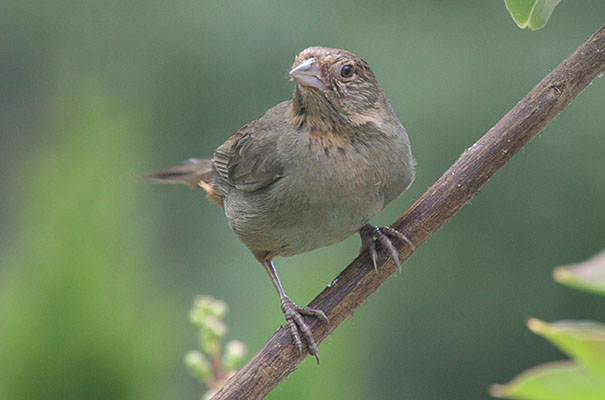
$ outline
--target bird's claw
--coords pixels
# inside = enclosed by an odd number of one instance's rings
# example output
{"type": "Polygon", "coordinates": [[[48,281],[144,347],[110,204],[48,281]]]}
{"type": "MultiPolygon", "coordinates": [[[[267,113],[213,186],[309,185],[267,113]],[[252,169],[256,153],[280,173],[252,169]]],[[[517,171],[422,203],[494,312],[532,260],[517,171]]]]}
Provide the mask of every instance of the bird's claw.
{"type": "Polygon", "coordinates": [[[396,264],[399,272],[401,271],[401,267],[397,249],[394,246],[391,238],[393,238],[409,245],[413,252],[416,248],[411,241],[402,233],[388,226],[380,227],[366,224],[359,230],[362,242],[361,252],[368,249],[375,269],[377,272],[377,255],[376,242],[386,250],[396,264]]]}
{"type": "Polygon", "coordinates": [[[325,313],[321,310],[308,307],[299,307],[290,299],[287,297],[281,298],[281,308],[283,312],[295,346],[299,355],[302,356],[303,348],[303,344],[300,336],[300,332],[307,343],[309,350],[309,354],[313,355],[316,358],[318,365],[320,361],[317,343],[310,328],[301,315],[307,315],[316,317],[326,323],[330,323],[325,313]]]}

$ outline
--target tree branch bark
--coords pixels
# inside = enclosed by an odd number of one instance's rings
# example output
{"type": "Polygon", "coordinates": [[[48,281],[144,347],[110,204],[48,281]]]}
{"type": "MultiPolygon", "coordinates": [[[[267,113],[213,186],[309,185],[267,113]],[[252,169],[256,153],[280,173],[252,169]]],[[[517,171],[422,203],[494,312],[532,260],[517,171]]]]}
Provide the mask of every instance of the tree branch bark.
{"type": "MultiPolygon", "coordinates": [[[[412,206],[392,227],[404,232],[417,248],[436,231],[458,210],[476,194],[485,182],[559,113],[594,79],[605,71],[605,24],[583,44],[537,85],[493,127],[471,147],[465,150],[455,163],[412,206]]],[[[378,273],[374,269],[368,255],[365,251],[341,272],[308,306],[324,310],[331,323],[327,325],[313,319],[307,319],[318,343],[322,341],[390,276],[397,270],[395,264],[382,253],[378,261],[378,273]]],[[[212,399],[261,399],[294,370],[302,359],[298,357],[287,328],[282,326],[255,356],[234,375],[212,399]]],[[[408,245],[398,248],[400,260],[404,261],[413,253],[408,245]]]]}

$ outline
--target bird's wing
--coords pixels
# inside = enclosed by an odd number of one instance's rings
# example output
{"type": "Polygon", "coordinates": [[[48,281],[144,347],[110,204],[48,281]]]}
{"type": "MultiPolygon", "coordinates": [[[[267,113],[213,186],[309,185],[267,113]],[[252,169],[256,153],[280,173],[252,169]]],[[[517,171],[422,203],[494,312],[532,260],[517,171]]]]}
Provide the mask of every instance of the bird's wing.
{"type": "Polygon", "coordinates": [[[288,129],[285,103],[281,103],[268,111],[260,118],[244,126],[216,150],[214,154],[214,165],[217,172],[228,183],[240,190],[247,191],[254,191],[270,185],[282,176],[283,168],[277,157],[276,147],[279,135],[287,133],[283,131],[288,129]]]}

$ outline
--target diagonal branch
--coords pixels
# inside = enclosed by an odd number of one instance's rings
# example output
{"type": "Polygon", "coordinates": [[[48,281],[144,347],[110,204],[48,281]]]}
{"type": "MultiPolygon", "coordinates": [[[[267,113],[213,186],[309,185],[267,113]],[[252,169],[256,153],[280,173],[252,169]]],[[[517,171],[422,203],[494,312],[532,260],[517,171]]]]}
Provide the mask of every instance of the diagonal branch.
{"type": "MultiPolygon", "coordinates": [[[[459,158],[416,202],[393,226],[403,232],[418,247],[436,231],[459,209],[474,196],[485,182],[559,113],[596,77],[605,71],[605,24],[583,44],[537,85],[493,127],[471,147],[465,150],[459,158]]],[[[395,264],[383,254],[378,261],[378,272],[375,271],[368,254],[364,252],[339,274],[308,306],[324,310],[330,320],[329,326],[312,319],[307,320],[317,341],[322,341],[390,276],[397,270],[395,264]]],[[[288,375],[295,370],[302,359],[298,357],[286,327],[281,327],[256,355],[230,379],[212,399],[262,399],[288,375]]],[[[408,245],[398,249],[400,260],[405,260],[413,253],[408,245]]]]}

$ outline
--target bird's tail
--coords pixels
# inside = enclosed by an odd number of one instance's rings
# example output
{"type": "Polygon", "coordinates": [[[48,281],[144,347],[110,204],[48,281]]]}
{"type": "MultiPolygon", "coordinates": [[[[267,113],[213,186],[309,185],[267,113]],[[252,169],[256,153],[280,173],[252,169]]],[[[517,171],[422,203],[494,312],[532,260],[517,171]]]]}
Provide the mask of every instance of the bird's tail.
{"type": "Polygon", "coordinates": [[[193,159],[193,158],[179,164],[147,173],[141,176],[144,180],[154,183],[185,184],[192,187],[201,186],[200,183],[203,182],[209,184],[212,178],[213,172],[212,163],[212,159],[193,159]]]}
{"type": "Polygon", "coordinates": [[[180,164],[143,174],[141,178],[149,182],[154,183],[185,184],[191,187],[200,187],[205,190],[209,199],[222,205],[222,196],[219,195],[214,188],[213,176],[214,174],[212,159],[194,159],[192,158],[180,164]]]}

